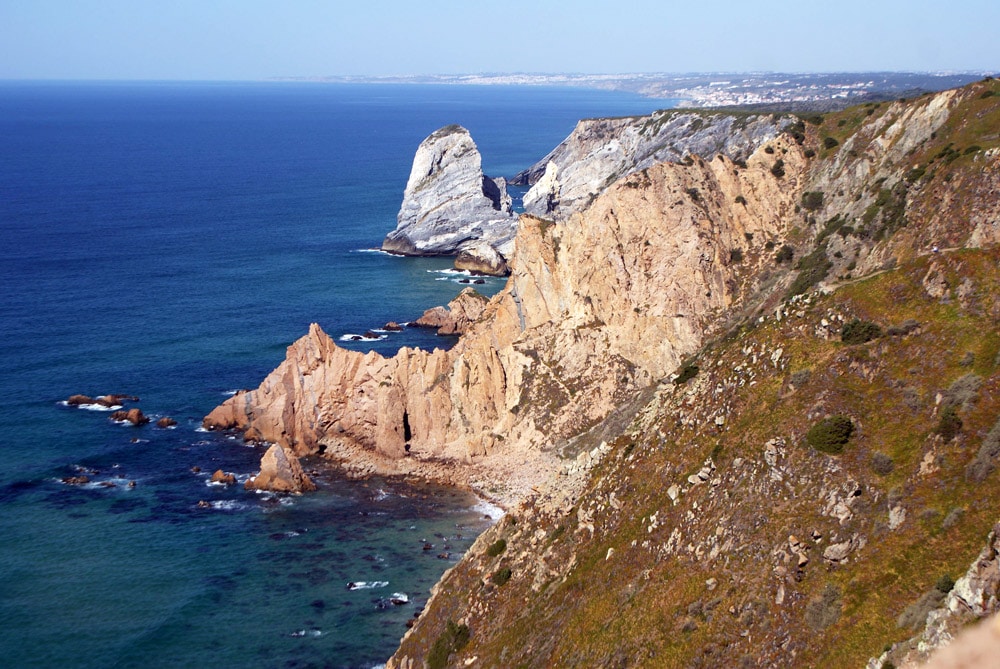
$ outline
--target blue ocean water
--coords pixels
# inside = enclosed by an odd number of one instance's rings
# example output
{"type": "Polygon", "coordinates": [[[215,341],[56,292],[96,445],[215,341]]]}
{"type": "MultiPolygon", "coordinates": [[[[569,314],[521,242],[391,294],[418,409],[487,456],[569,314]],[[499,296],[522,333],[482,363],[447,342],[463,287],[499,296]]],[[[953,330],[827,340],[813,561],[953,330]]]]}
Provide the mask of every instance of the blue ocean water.
{"type": "MultiPolygon", "coordinates": [[[[0,649],[6,666],[63,667],[137,666],[369,667],[387,658],[437,578],[490,522],[470,495],[445,488],[379,480],[351,483],[314,461],[319,492],[297,498],[259,495],[207,483],[211,472],[220,468],[244,478],[254,472],[261,452],[234,439],[198,431],[201,418],[234,388],[254,386],[284,358],[284,349],[315,321],[334,337],[414,318],[431,305],[447,303],[461,288],[442,259],[403,259],[369,251],[392,229],[414,151],[425,135],[450,122],[469,127],[491,176],[510,176],[537,160],[569,133],[580,117],[645,113],[668,104],[621,94],[569,89],[294,84],[144,83],[6,83],[0,85],[0,392],[0,649]],[[109,421],[107,413],[66,407],[59,402],[74,393],[139,395],[137,406],[154,419],[169,415],[179,422],[175,429],[125,427],[109,421]],[[87,486],[64,485],[60,479],[84,473],[92,480],[87,486]],[[392,605],[392,593],[407,594],[409,604],[392,605]],[[349,591],[348,582],[372,585],[349,591]]],[[[390,354],[400,346],[448,346],[425,331],[408,330],[375,343],[344,343],[390,354]]]]}

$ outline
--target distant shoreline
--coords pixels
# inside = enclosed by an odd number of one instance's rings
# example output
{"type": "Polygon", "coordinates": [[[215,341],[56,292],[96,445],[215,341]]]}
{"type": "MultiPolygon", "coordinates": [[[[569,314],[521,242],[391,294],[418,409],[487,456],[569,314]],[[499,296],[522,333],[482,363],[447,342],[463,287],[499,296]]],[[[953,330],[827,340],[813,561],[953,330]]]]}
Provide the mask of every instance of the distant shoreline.
{"type": "Polygon", "coordinates": [[[651,98],[679,100],[679,107],[739,107],[776,105],[801,109],[827,106],[844,107],[857,103],[906,97],[962,86],[990,75],[984,72],[881,72],[796,74],[786,73],[755,73],[617,74],[612,75],[499,73],[495,74],[358,76],[278,77],[269,81],[312,82],[318,83],[501,86],[563,86],[631,93],[651,98]]]}

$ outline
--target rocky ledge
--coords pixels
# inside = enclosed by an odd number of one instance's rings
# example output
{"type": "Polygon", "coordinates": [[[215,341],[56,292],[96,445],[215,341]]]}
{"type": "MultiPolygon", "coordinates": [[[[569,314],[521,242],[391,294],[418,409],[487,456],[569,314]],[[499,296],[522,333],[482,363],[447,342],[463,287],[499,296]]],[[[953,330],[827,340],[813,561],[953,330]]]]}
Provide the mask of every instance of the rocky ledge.
{"type": "Polygon", "coordinates": [[[512,251],[517,219],[503,178],[491,178],[483,174],[480,154],[468,130],[458,125],[451,125],[437,130],[425,139],[417,149],[397,220],[397,228],[387,235],[382,245],[384,251],[409,256],[452,256],[462,254],[480,273],[502,275],[507,274],[506,261],[512,251]]]}
{"type": "Polygon", "coordinates": [[[663,110],[648,116],[582,120],[565,140],[533,166],[513,177],[511,183],[533,186],[524,197],[525,212],[544,217],[564,218],[590,204],[596,196],[623,177],[661,162],[684,163],[696,155],[709,160],[719,153],[738,163],[743,163],[759,148],[772,140],[793,122],[792,117],[767,114],[753,115],[663,110]]]}

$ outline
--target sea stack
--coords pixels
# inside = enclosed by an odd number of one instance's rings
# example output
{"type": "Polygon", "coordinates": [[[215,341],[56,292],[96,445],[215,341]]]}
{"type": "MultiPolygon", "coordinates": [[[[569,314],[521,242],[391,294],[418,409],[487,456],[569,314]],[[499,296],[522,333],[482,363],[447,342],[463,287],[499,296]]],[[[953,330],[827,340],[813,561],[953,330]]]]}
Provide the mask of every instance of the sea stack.
{"type": "Polygon", "coordinates": [[[315,490],[316,486],[304,472],[297,458],[281,446],[275,444],[270,447],[261,460],[261,471],[257,476],[247,481],[245,488],[249,490],[265,490],[277,492],[285,492],[298,493],[315,490]]]}
{"type": "Polygon", "coordinates": [[[484,259],[475,266],[478,272],[504,275],[508,272],[506,261],[512,253],[517,220],[504,178],[491,178],[483,174],[480,154],[468,130],[458,125],[451,125],[437,130],[425,139],[417,149],[397,220],[397,228],[387,235],[382,245],[383,251],[410,256],[454,256],[462,254],[468,263],[478,256],[484,259]]]}

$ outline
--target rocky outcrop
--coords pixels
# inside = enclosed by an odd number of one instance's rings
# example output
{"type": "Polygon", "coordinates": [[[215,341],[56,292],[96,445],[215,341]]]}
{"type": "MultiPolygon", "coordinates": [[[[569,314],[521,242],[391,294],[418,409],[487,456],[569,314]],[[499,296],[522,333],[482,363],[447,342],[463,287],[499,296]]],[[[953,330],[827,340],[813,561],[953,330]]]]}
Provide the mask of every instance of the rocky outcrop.
{"type": "Polygon", "coordinates": [[[435,131],[419,145],[405,190],[396,229],[388,234],[382,245],[382,250],[403,255],[428,256],[454,255],[467,251],[477,256],[483,256],[482,246],[488,247],[503,258],[509,257],[516,227],[517,218],[503,178],[491,179],[482,173],[480,154],[468,131],[461,126],[453,125],[435,131]]]}
{"type": "Polygon", "coordinates": [[[486,308],[489,299],[479,294],[474,288],[470,287],[462,290],[458,296],[445,307],[440,306],[429,309],[418,319],[410,325],[437,329],[439,335],[458,335],[463,334],[471,328],[472,324],[479,320],[486,308]]]}
{"type": "Polygon", "coordinates": [[[225,472],[220,469],[214,472],[210,479],[210,482],[226,485],[234,485],[236,482],[236,478],[234,474],[225,472]]]}
{"type": "Polygon", "coordinates": [[[128,401],[139,401],[139,398],[134,396],[121,394],[111,394],[100,396],[94,398],[86,395],[78,394],[74,394],[65,401],[68,406],[94,406],[108,408],[118,408],[128,401]]]}
{"type": "MultiPolygon", "coordinates": [[[[964,575],[956,581],[950,592],[942,598],[941,606],[926,613],[925,623],[922,631],[917,637],[894,645],[880,657],[871,659],[867,665],[868,669],[878,669],[889,662],[898,667],[911,669],[925,664],[934,652],[951,645],[960,630],[971,621],[1000,612],[1000,522],[989,533],[986,545],[964,575]]],[[[954,664],[954,658],[965,656],[983,647],[984,643],[992,643],[993,653],[1000,649],[1000,639],[995,638],[990,642],[990,637],[979,634],[979,640],[966,647],[968,640],[959,642],[957,647],[951,651],[938,653],[927,666],[941,667],[987,666],[972,664],[954,664]]]]}
{"type": "MultiPolygon", "coordinates": [[[[315,490],[316,486],[304,472],[297,457],[287,451],[281,446],[274,444],[266,451],[261,461],[261,469],[259,474],[246,482],[245,486],[246,490],[255,490],[290,493],[298,493],[315,490]]],[[[229,483],[224,474],[221,482],[229,483]]],[[[213,474],[213,481],[216,480],[213,474]]]]}
{"type": "Polygon", "coordinates": [[[149,423],[150,419],[138,408],[134,408],[126,410],[119,410],[115,411],[111,414],[110,419],[117,422],[127,422],[137,426],[143,425],[149,423]]]}
{"type": "Polygon", "coordinates": [[[661,162],[680,162],[694,155],[710,160],[718,153],[736,161],[744,161],[760,147],[775,138],[794,119],[770,115],[744,115],[664,110],[648,116],[606,119],[581,120],[572,133],[550,153],[534,165],[513,178],[512,183],[533,186],[523,198],[525,212],[539,216],[560,219],[582,209],[613,183],[625,176],[661,162]]]}
{"type": "Polygon", "coordinates": [[[458,254],[454,263],[456,269],[470,272],[474,275],[505,276],[509,274],[509,268],[504,257],[490,245],[484,242],[477,242],[462,249],[458,254]]]}
{"type": "MultiPolygon", "coordinates": [[[[571,436],[597,423],[638,390],[674,372],[683,356],[697,349],[720,313],[752,294],[754,269],[773,261],[766,247],[784,234],[784,223],[799,197],[797,177],[806,162],[795,143],[774,143],[786,153],[787,177],[777,179],[770,171],[769,155],[752,156],[744,169],[723,156],[711,161],[693,159],[691,165],[659,164],[615,185],[588,209],[557,225],[528,216],[521,221],[509,283],[489,304],[452,350],[431,352],[404,348],[393,358],[342,350],[317,326],[289,348],[287,358],[256,390],[235,395],[205,418],[206,428],[239,428],[247,437],[281,444],[297,454],[328,453],[346,461],[376,453],[380,458],[448,461],[457,469],[470,465],[493,472],[502,471],[506,460],[528,461],[554,440],[571,436]],[[734,247],[745,250],[743,262],[731,262],[734,247]]],[[[496,486],[514,499],[530,481],[514,476],[496,486]]],[[[539,476],[551,470],[551,463],[536,468],[539,476]]]]}

